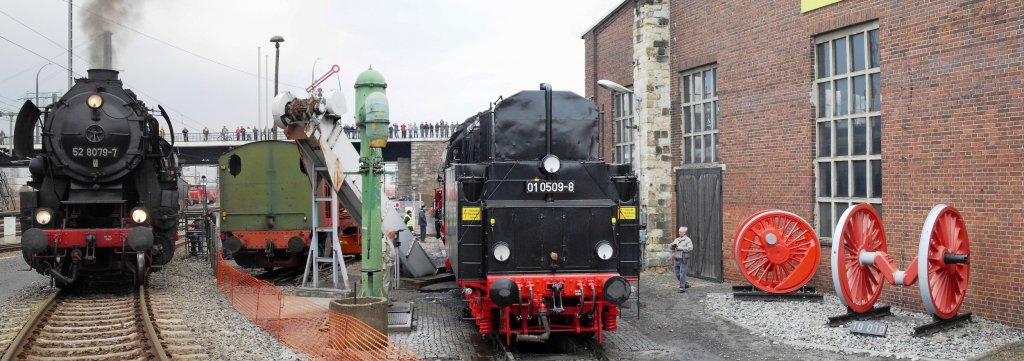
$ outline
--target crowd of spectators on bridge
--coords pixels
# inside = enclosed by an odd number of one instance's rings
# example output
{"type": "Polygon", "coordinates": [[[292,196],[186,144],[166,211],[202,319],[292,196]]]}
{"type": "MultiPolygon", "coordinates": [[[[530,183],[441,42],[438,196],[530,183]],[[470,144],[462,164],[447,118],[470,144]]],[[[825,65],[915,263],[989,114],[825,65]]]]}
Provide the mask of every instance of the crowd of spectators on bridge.
{"type": "MultiPolygon", "coordinates": [[[[250,126],[238,126],[232,132],[227,126],[223,126],[219,132],[211,133],[210,128],[204,127],[200,132],[193,132],[184,127],[179,134],[173,134],[174,141],[254,141],[283,139],[283,135],[279,138],[279,131],[276,127],[262,128],[250,126]]],[[[455,124],[441,120],[433,123],[429,122],[395,123],[390,124],[388,128],[389,138],[394,139],[408,139],[445,138],[449,137],[455,124]]],[[[359,139],[359,129],[353,125],[343,125],[343,131],[348,139],[359,139]]],[[[159,131],[160,136],[169,140],[171,135],[165,128],[161,127],[159,131]]]]}
{"type": "MultiPolygon", "coordinates": [[[[429,122],[418,122],[407,123],[403,122],[397,123],[391,123],[388,128],[389,138],[394,139],[435,138],[446,138],[450,136],[454,124],[441,120],[433,123],[429,122]]],[[[360,137],[358,127],[352,125],[344,125],[344,132],[349,139],[357,139],[360,137]]]]}
{"type": "MultiPolygon", "coordinates": [[[[238,126],[232,132],[227,126],[223,126],[219,132],[211,134],[211,130],[205,126],[201,131],[193,132],[186,127],[182,129],[179,134],[170,134],[163,126],[159,130],[159,135],[168,140],[181,141],[185,142],[194,141],[248,141],[275,140],[279,139],[279,131],[276,127],[262,128],[250,126],[238,126]]],[[[394,139],[448,138],[456,124],[441,120],[436,122],[391,123],[388,128],[389,138],[394,139]]],[[[350,139],[359,139],[359,129],[353,125],[345,125],[343,129],[346,136],[350,139]]],[[[4,132],[0,130],[0,145],[9,144],[10,141],[4,132]]],[[[283,134],[280,139],[284,139],[283,134]]]]}
{"type": "MultiPolygon", "coordinates": [[[[273,140],[279,139],[278,132],[280,130],[275,127],[263,128],[248,126],[240,126],[235,128],[233,132],[229,130],[227,126],[223,126],[219,133],[212,133],[212,141],[246,141],[273,140]]],[[[183,128],[180,135],[173,135],[174,141],[211,141],[211,132],[208,127],[204,127],[199,134],[193,133],[190,137],[188,128],[183,128]]],[[[169,135],[165,128],[161,127],[159,131],[160,136],[166,139],[170,140],[169,135]]]]}

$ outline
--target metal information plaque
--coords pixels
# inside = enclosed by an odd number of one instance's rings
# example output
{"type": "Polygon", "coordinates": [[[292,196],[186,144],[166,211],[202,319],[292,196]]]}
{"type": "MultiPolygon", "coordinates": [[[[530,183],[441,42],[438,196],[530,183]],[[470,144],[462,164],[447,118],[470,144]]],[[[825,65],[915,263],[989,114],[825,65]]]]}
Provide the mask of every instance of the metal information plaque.
{"type": "Polygon", "coordinates": [[[853,321],[849,329],[851,334],[861,334],[874,336],[885,337],[887,332],[887,324],[879,321],[853,321]]]}

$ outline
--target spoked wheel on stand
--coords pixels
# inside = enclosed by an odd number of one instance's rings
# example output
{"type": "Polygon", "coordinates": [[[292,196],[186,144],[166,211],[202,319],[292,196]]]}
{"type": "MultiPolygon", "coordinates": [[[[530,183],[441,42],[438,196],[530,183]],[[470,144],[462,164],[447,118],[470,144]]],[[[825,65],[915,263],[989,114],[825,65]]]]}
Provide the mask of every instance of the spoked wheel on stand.
{"type": "Polygon", "coordinates": [[[779,210],[763,210],[752,215],[742,224],[734,240],[734,255],[741,274],[756,288],[762,291],[775,294],[784,294],[798,290],[811,280],[817,269],[820,256],[820,246],[818,238],[813,229],[804,219],[792,213],[779,210]]]}

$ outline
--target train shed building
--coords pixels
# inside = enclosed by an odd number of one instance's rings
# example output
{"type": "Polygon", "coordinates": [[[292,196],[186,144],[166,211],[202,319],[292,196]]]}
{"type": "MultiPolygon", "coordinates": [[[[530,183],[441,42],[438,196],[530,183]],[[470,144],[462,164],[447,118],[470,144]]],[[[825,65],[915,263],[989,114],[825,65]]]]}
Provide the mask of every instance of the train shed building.
{"type": "MultiPolygon", "coordinates": [[[[634,164],[641,178],[641,203],[647,217],[646,261],[649,268],[669,265],[667,247],[678,226],[688,226],[696,247],[690,266],[691,275],[731,283],[746,283],[736,266],[732,241],[741,222],[756,211],[773,208],[790,211],[812,223],[822,243],[821,263],[811,285],[832,291],[829,260],[831,236],[838,218],[849,206],[868,202],[880,211],[888,239],[888,252],[901,268],[917,255],[919,236],[929,208],[944,202],[961,211],[971,237],[971,277],[963,311],[1019,327],[1024,326],[1024,57],[1024,1],[912,2],[856,0],[710,1],[626,0],[584,33],[586,94],[595,98],[604,111],[604,151],[609,161],[634,164]],[[597,84],[606,79],[631,88],[634,93],[616,92],[597,84]]],[[[922,310],[918,287],[886,287],[881,299],[911,309],[922,310]]]]}

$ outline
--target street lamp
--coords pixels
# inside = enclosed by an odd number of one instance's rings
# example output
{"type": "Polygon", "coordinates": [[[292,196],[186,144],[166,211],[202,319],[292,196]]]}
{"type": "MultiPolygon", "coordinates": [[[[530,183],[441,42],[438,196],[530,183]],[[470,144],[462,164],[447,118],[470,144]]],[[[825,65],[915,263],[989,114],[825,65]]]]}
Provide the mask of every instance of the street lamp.
{"type": "Polygon", "coordinates": [[[602,79],[598,81],[598,85],[603,88],[607,89],[615,93],[633,93],[633,91],[617,83],[610,80],[602,79]]]}
{"type": "MultiPolygon", "coordinates": [[[[46,67],[55,63],[51,62],[49,62],[42,66],[37,72],[35,80],[35,106],[39,108],[39,76],[42,70],[46,67]]],[[[38,121],[35,126],[35,133],[34,137],[38,137],[40,132],[38,121]]],[[[12,140],[13,138],[13,132],[12,134],[12,140]]]]}
{"type": "Polygon", "coordinates": [[[311,84],[315,82],[315,67],[317,63],[320,59],[321,58],[317,57],[313,64],[312,68],[311,69],[311,84]]]}
{"type": "Polygon", "coordinates": [[[53,65],[55,63],[49,62],[48,63],[42,66],[37,72],[35,84],[35,103],[38,108],[39,105],[39,76],[42,70],[46,67],[50,65],[53,65]]]}
{"type": "Polygon", "coordinates": [[[274,96],[276,96],[278,92],[278,82],[279,60],[279,55],[280,43],[284,42],[284,38],[278,35],[275,35],[269,40],[275,44],[275,85],[274,96]]]}
{"type": "MultiPolygon", "coordinates": [[[[600,79],[597,83],[600,87],[604,88],[612,92],[614,97],[616,93],[634,94],[633,90],[619,84],[610,80],[604,79],[600,79]]],[[[635,153],[635,145],[634,148],[630,155],[631,161],[631,165],[634,163],[636,158],[635,153]]],[[[638,130],[638,125],[632,125],[628,127],[634,130],[638,130]]],[[[629,104],[630,108],[634,106],[633,104],[629,104]]],[[[634,116],[635,116],[635,112],[631,112],[634,116]]]]}

